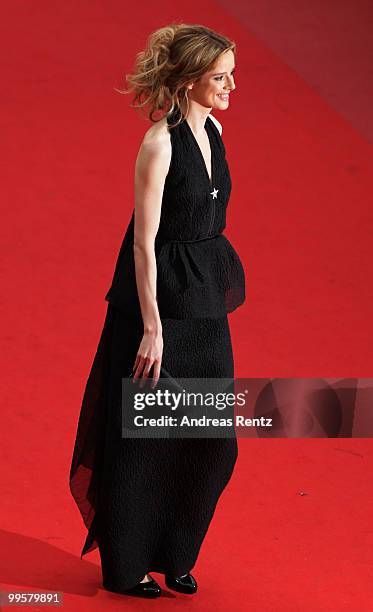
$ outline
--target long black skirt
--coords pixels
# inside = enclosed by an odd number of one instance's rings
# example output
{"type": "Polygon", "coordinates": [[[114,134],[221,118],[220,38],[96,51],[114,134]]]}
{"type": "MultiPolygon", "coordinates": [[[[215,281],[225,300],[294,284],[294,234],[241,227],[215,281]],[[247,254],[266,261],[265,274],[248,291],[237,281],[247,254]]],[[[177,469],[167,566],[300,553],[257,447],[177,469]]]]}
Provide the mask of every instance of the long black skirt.
{"type": "MultiPolygon", "coordinates": [[[[99,546],[104,588],[119,592],[135,585],[150,571],[179,576],[189,572],[194,566],[220,496],[231,477],[237,457],[237,438],[123,438],[121,416],[122,378],[130,376],[143,334],[143,322],[127,319],[122,312],[109,303],[101,336],[83,397],[70,473],[70,489],[89,531],[80,557],[99,546]]],[[[234,374],[232,346],[228,320],[228,316],[212,319],[162,319],[163,344],[162,369],[174,378],[233,378],[234,374]]]]}

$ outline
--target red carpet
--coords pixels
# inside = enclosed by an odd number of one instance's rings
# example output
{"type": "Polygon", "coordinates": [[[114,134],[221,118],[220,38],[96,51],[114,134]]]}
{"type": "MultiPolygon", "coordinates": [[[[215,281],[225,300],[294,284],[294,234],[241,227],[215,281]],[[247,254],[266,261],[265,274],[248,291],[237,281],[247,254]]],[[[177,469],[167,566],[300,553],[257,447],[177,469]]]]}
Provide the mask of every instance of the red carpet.
{"type": "Polygon", "coordinates": [[[221,121],[233,183],[226,233],[244,262],[247,280],[247,302],[230,317],[237,377],[372,376],[372,185],[372,113],[365,104],[361,121],[341,103],[344,88],[352,101],[357,78],[344,67],[345,43],[368,82],[372,70],[367,47],[360,44],[361,21],[369,19],[369,7],[352,19],[340,5],[330,4],[327,21],[315,8],[313,23],[322,23],[322,37],[328,36],[336,59],[343,49],[341,62],[316,62],[314,54],[310,73],[304,56],[300,67],[303,39],[318,48],[318,29],[310,40],[309,13],[294,20],[293,3],[286,2],[281,18],[282,31],[298,33],[286,50],[281,46],[271,1],[264,4],[268,12],[238,3],[192,2],[187,7],[168,2],[126,5],[118,0],[67,3],[41,0],[37,3],[4,0],[1,38],[3,45],[1,113],[3,209],[1,235],[3,269],[1,309],[3,424],[0,435],[2,515],[0,577],[2,589],[63,591],[65,610],[179,609],[268,612],[369,612],[373,609],[372,450],[371,439],[241,440],[237,469],[219,505],[194,572],[201,589],[193,599],[167,591],[167,597],[151,603],[122,597],[102,591],[98,554],[79,560],[86,532],[68,489],[68,473],[82,394],[104,319],[107,292],[119,246],[133,207],[133,171],[139,143],[149,124],[129,108],[129,98],[113,92],[151,31],[174,20],[207,25],[221,31],[238,43],[236,86],[229,111],[215,115],[221,121]],[[308,75],[323,73],[318,89],[308,75]],[[340,28],[329,28],[338,9],[340,28]],[[338,94],[334,105],[329,97],[334,85],[338,94]],[[324,94],[324,83],[329,82],[329,95],[324,94]],[[344,27],[350,34],[344,44],[344,27]]]}

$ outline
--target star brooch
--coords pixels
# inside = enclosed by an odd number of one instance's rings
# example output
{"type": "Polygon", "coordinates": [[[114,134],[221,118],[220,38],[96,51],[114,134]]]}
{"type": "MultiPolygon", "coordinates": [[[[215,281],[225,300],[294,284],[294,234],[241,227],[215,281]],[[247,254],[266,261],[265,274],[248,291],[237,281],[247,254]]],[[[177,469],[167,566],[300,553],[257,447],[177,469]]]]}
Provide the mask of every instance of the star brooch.
{"type": "Polygon", "coordinates": [[[211,194],[214,200],[215,199],[217,198],[217,194],[219,190],[215,188],[214,188],[213,192],[210,192],[210,196],[211,194]]]}

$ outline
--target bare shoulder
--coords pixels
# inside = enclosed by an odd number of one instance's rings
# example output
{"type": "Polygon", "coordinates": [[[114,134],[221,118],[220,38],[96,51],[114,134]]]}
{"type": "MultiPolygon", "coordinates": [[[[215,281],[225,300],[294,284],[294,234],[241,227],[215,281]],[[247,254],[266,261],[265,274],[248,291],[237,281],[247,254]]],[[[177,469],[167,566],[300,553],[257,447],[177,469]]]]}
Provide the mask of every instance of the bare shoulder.
{"type": "Polygon", "coordinates": [[[161,120],[151,126],[145,133],[138,152],[137,161],[138,166],[144,169],[148,169],[155,168],[159,176],[167,174],[170,165],[172,152],[170,136],[167,125],[167,121],[166,118],[162,118],[161,120]]]}
{"type": "Polygon", "coordinates": [[[150,151],[152,150],[158,152],[167,157],[167,153],[171,154],[171,144],[170,135],[168,130],[166,117],[162,119],[155,123],[148,129],[144,135],[143,140],[141,146],[150,151]]]}
{"type": "Polygon", "coordinates": [[[215,124],[219,131],[220,135],[222,134],[222,126],[220,122],[210,113],[209,115],[212,120],[215,124]]]}

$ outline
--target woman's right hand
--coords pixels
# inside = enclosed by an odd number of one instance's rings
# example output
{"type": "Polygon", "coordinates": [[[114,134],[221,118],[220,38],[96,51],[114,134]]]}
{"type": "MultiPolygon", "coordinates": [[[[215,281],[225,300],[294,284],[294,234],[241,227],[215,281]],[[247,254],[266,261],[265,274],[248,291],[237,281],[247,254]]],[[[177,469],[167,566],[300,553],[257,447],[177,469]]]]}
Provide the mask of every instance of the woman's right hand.
{"type": "Polygon", "coordinates": [[[154,389],[160,376],[160,372],[163,352],[163,340],[162,331],[145,331],[137,353],[133,369],[134,374],[133,381],[134,381],[141,377],[140,387],[143,387],[148,377],[150,371],[153,366],[153,374],[151,388],[154,389]]]}

